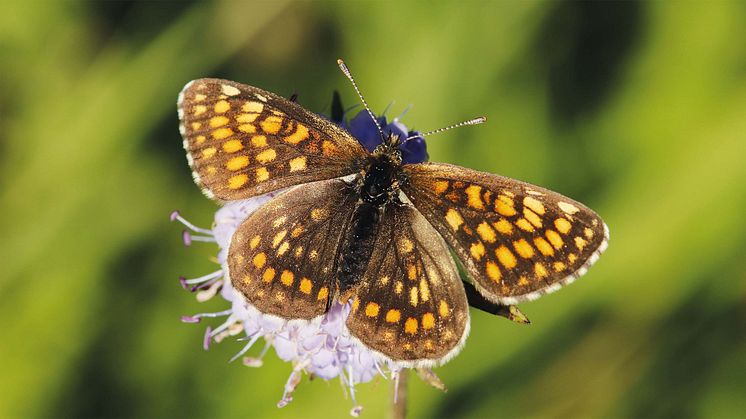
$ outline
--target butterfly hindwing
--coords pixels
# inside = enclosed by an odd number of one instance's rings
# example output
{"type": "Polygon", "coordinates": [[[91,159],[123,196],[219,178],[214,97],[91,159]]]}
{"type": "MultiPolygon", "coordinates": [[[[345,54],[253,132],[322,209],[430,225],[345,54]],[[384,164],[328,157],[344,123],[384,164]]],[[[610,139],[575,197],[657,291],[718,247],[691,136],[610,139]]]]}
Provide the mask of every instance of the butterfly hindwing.
{"type": "Polygon", "coordinates": [[[352,307],[347,323],[350,332],[366,346],[396,361],[413,365],[431,365],[446,360],[458,350],[468,331],[469,318],[467,300],[457,269],[444,241],[421,214],[410,205],[391,204],[385,207],[379,226],[368,267],[354,293],[352,307]]]}
{"type": "Polygon", "coordinates": [[[581,276],[607,246],[608,230],[600,217],[586,206],[552,191],[512,179],[447,164],[425,163],[404,166],[407,179],[402,185],[402,189],[416,207],[438,231],[455,252],[481,293],[494,302],[510,304],[532,299],[555,290],[581,276]]]}
{"type": "Polygon", "coordinates": [[[336,264],[341,243],[354,209],[355,198],[344,181],[334,179],[316,182],[296,187],[273,199],[253,213],[240,225],[232,238],[228,255],[229,273],[233,286],[243,294],[249,302],[263,313],[290,319],[312,319],[326,312],[335,291],[336,264]]]}
{"type": "Polygon", "coordinates": [[[367,154],[358,142],[340,127],[304,109],[295,103],[263,90],[227,80],[213,79],[198,79],[187,84],[179,96],[178,105],[181,131],[188,160],[193,171],[194,179],[208,197],[226,201],[247,198],[294,185],[347,175],[357,171],[355,161],[367,154]]]}

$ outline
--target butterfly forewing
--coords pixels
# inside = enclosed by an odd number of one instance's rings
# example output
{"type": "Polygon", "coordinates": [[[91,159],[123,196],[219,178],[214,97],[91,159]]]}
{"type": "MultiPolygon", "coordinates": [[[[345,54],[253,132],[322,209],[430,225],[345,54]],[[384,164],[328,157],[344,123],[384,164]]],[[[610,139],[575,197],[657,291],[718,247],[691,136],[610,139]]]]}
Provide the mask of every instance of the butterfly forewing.
{"type": "Polygon", "coordinates": [[[413,365],[430,365],[444,360],[457,351],[466,335],[469,321],[467,300],[457,269],[443,240],[422,215],[410,205],[391,204],[384,209],[369,264],[353,297],[352,310],[346,322],[350,332],[365,345],[391,359],[413,365]]]}
{"type": "Polygon", "coordinates": [[[584,205],[549,190],[511,179],[447,164],[426,163],[405,166],[404,170],[408,179],[402,186],[404,192],[453,249],[473,280],[478,290],[495,303],[511,304],[531,299],[555,290],[582,275],[606,247],[609,232],[598,215],[584,205]]]}
{"type": "Polygon", "coordinates": [[[179,96],[178,106],[181,130],[188,159],[196,182],[209,197],[227,201],[247,198],[297,184],[343,176],[356,172],[355,162],[366,154],[362,146],[343,129],[287,100],[257,88],[230,81],[217,79],[199,79],[187,84],[179,96]]]}
{"type": "Polygon", "coordinates": [[[347,184],[340,180],[327,180],[296,187],[265,204],[241,224],[233,236],[228,255],[229,273],[233,286],[243,294],[249,302],[262,312],[289,319],[311,319],[326,312],[335,291],[336,264],[341,243],[354,209],[355,198],[347,184]]]}

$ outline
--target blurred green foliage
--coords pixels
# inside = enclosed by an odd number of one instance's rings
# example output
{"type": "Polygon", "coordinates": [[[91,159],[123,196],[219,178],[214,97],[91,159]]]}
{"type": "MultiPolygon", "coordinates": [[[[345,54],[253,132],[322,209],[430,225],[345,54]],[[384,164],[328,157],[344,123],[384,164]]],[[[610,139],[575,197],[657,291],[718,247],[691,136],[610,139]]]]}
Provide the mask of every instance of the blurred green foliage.
{"type": "MultiPolygon", "coordinates": [[[[207,226],[216,207],[192,185],[177,128],[175,97],[187,80],[208,76],[231,78],[285,95],[297,92],[304,107],[328,113],[333,89],[341,90],[347,104],[357,103],[351,88],[335,66],[336,57],[345,57],[375,110],[394,100],[393,115],[414,103],[404,122],[417,129],[431,129],[483,113],[489,123],[436,136],[429,140],[430,158],[514,177],[554,189],[587,203],[604,217],[612,230],[609,250],[583,280],[555,294],[521,306],[534,323],[525,327],[473,311],[471,335],[461,355],[437,371],[451,391],[443,394],[412,378],[409,409],[414,417],[746,417],[746,216],[746,6],[741,2],[558,3],[536,2],[382,3],[194,2],[5,2],[0,2],[0,314],[3,337],[0,347],[0,417],[345,417],[351,405],[336,382],[302,383],[292,404],[280,411],[275,405],[291,367],[270,354],[260,370],[226,364],[241,344],[226,341],[208,352],[201,351],[202,327],[179,323],[179,315],[224,307],[216,300],[202,306],[178,287],[177,275],[195,276],[211,270],[212,246],[181,247],[179,227],[168,223],[168,213],[176,207],[193,220],[207,226]]],[[[382,417],[389,403],[388,383],[379,381],[358,387],[365,417],[382,417]]]]}

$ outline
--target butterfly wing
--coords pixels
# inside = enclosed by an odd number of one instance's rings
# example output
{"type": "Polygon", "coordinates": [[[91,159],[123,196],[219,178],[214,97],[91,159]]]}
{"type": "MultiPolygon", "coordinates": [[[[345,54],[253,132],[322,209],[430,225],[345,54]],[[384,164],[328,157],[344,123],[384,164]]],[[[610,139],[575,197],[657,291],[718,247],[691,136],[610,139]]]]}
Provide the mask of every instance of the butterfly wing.
{"type": "Polygon", "coordinates": [[[229,275],[234,288],[240,291],[250,303],[263,313],[275,315],[287,319],[311,319],[326,312],[335,289],[336,266],[341,243],[354,210],[355,198],[344,181],[333,179],[296,187],[273,199],[253,213],[239,226],[232,239],[228,252],[229,275]]]}
{"type": "Polygon", "coordinates": [[[187,84],[179,95],[178,104],[181,131],[187,156],[195,181],[207,196],[224,201],[242,199],[298,184],[344,176],[356,172],[355,162],[367,154],[362,146],[342,128],[304,109],[299,105],[260,89],[230,81],[217,79],[198,79],[187,84]]]}
{"type": "Polygon", "coordinates": [[[444,241],[422,215],[410,205],[386,205],[376,236],[369,264],[353,296],[352,309],[346,323],[352,335],[369,348],[384,355],[388,358],[413,366],[424,366],[444,362],[459,350],[467,335],[469,319],[466,296],[453,260],[444,241]]]}
{"type": "Polygon", "coordinates": [[[608,230],[601,218],[586,206],[552,191],[512,179],[446,164],[428,163],[408,165],[403,168],[408,179],[402,184],[402,189],[415,206],[443,237],[455,252],[474,282],[475,287],[491,301],[503,304],[512,304],[537,298],[541,295],[555,290],[581,276],[607,246],[608,230]]]}

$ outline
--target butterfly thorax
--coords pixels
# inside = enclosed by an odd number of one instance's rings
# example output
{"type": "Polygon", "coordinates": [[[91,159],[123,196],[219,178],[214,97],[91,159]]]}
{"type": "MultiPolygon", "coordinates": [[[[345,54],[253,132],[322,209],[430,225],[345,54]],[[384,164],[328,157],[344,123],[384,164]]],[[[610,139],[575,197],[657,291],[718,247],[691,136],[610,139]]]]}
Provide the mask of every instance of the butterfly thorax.
{"type": "Polygon", "coordinates": [[[391,147],[388,143],[380,146],[366,159],[360,174],[357,187],[359,195],[361,200],[378,206],[382,206],[398,196],[399,189],[398,180],[401,175],[401,156],[400,152],[397,148],[391,147]]]}
{"type": "Polygon", "coordinates": [[[366,158],[354,187],[358,200],[350,222],[350,226],[342,248],[339,264],[338,275],[339,291],[344,296],[347,291],[355,286],[365,272],[372,252],[380,220],[387,205],[400,205],[399,196],[399,179],[401,175],[401,156],[398,149],[390,146],[391,142],[387,142],[378,148],[366,158]]]}

